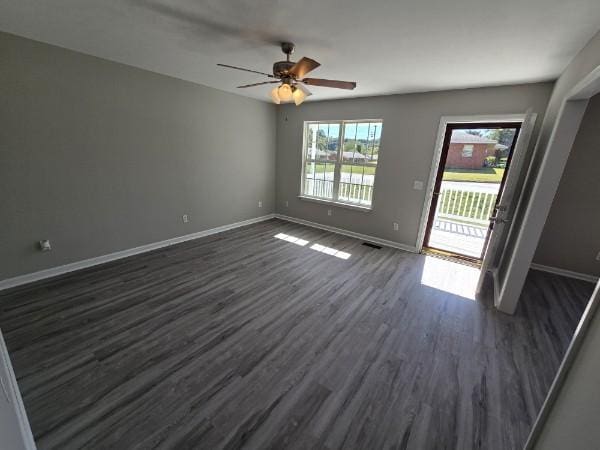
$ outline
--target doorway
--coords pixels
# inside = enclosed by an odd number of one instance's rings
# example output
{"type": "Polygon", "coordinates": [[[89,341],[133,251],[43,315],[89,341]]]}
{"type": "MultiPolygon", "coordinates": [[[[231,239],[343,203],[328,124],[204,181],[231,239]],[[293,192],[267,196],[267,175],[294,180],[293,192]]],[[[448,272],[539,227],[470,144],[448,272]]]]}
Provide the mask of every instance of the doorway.
{"type": "Polygon", "coordinates": [[[483,257],[496,218],[495,214],[502,194],[522,122],[516,122],[464,123],[448,123],[446,128],[432,195],[423,243],[423,250],[480,263],[483,257]]]}

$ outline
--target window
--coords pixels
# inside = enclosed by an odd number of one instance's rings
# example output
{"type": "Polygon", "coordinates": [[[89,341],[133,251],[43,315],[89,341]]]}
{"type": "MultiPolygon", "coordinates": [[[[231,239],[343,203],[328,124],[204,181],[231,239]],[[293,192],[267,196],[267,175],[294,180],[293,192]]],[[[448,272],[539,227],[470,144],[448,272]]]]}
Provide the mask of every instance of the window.
{"type": "Polygon", "coordinates": [[[305,122],[304,138],[302,183],[301,192],[302,196],[370,208],[372,203],[373,189],[380,148],[382,120],[361,121],[305,122]]]}
{"type": "Polygon", "coordinates": [[[469,158],[473,156],[473,152],[474,146],[469,144],[470,145],[464,145],[462,151],[462,157],[469,158]]]}

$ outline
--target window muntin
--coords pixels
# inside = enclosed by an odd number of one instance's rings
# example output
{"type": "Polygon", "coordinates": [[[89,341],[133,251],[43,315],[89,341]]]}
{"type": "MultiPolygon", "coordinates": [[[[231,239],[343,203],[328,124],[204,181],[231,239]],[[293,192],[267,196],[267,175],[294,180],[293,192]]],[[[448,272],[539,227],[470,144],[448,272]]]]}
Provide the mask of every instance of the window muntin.
{"type": "Polygon", "coordinates": [[[468,145],[464,145],[462,151],[462,157],[469,158],[473,156],[473,154],[474,146],[470,144],[466,144],[468,145]]]}
{"type": "Polygon", "coordinates": [[[380,147],[382,124],[381,120],[356,121],[306,122],[303,155],[302,195],[318,199],[366,207],[370,207],[372,203],[373,189],[380,147]]]}

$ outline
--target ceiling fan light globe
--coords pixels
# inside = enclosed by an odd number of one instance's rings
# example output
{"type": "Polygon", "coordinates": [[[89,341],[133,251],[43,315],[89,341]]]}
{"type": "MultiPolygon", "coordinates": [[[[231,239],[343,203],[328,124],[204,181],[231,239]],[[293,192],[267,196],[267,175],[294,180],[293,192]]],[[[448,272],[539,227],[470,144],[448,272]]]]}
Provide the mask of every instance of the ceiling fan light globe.
{"type": "Polygon", "coordinates": [[[293,99],[293,95],[292,90],[290,85],[286,84],[282,84],[278,89],[278,96],[280,100],[280,101],[287,102],[291,101],[293,99]]]}
{"type": "Polygon", "coordinates": [[[306,95],[301,89],[297,88],[293,91],[293,97],[294,103],[298,106],[303,103],[306,97],[306,95]]]}
{"type": "Polygon", "coordinates": [[[281,102],[281,100],[278,94],[278,87],[275,87],[270,93],[270,95],[272,99],[275,104],[280,104],[281,102]]]}

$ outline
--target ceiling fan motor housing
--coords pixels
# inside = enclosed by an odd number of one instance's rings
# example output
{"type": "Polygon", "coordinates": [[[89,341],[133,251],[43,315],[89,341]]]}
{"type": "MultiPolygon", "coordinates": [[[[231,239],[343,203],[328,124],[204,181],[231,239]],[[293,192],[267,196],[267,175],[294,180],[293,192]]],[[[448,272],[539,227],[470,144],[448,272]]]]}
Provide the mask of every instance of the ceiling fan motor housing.
{"type": "Polygon", "coordinates": [[[289,76],[289,71],[295,64],[295,62],[289,61],[278,61],[273,64],[273,75],[276,77],[280,78],[284,77],[289,76]]]}

